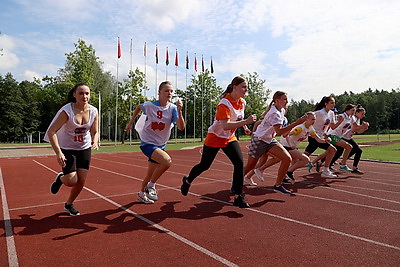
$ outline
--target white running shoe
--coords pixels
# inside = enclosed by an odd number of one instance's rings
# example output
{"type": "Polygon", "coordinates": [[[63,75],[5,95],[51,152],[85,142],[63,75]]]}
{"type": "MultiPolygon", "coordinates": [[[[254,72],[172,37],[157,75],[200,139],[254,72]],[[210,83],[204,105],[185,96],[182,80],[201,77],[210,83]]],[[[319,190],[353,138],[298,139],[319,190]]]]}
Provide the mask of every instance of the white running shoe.
{"type": "Polygon", "coordinates": [[[143,192],[138,192],[138,200],[146,204],[154,204],[154,201],[148,198],[146,194],[143,192]]]}
{"type": "Polygon", "coordinates": [[[253,186],[257,186],[257,182],[256,184],[252,179],[247,179],[249,178],[244,177],[244,184],[246,185],[253,186]]]}
{"type": "Polygon", "coordinates": [[[156,201],[158,200],[157,189],[156,191],[155,186],[151,187],[148,186],[148,184],[145,188],[145,192],[147,196],[150,200],[156,201]]]}
{"type": "Polygon", "coordinates": [[[257,168],[255,168],[254,171],[255,174],[258,179],[262,182],[264,181],[263,173],[257,168]]]}
{"type": "Polygon", "coordinates": [[[337,175],[333,174],[331,171],[327,170],[329,171],[325,171],[325,170],[321,172],[321,177],[330,178],[337,178],[337,175]]]}

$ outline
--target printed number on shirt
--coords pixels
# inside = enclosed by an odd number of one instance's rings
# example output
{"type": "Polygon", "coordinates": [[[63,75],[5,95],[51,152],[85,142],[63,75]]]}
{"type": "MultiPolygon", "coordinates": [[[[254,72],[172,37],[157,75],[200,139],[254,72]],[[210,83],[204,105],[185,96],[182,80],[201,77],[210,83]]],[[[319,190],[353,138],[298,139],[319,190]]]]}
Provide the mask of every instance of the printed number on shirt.
{"type": "Polygon", "coordinates": [[[158,110],[157,113],[157,117],[158,119],[162,119],[163,111],[162,110],[158,110]]]}
{"type": "Polygon", "coordinates": [[[83,142],[84,140],[83,136],[84,137],[83,135],[75,135],[74,138],[74,142],[83,142]]]}

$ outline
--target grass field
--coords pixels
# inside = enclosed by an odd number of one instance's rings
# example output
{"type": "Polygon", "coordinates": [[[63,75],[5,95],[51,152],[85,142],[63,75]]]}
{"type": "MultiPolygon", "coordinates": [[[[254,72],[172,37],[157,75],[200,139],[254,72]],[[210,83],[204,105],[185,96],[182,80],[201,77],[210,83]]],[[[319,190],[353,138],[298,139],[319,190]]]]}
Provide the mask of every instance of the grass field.
{"type": "MultiPolygon", "coordinates": [[[[395,162],[400,162],[400,134],[393,134],[389,135],[356,135],[355,140],[362,146],[363,150],[362,158],[366,159],[395,162]]],[[[139,142],[136,141],[131,143],[129,141],[124,144],[111,142],[102,142],[101,147],[98,151],[94,151],[94,153],[105,153],[135,151],[140,151],[139,142]]],[[[172,150],[195,146],[201,146],[202,144],[198,138],[195,143],[192,138],[185,141],[181,139],[175,140],[176,139],[171,139],[166,148],[166,150],[172,150]]],[[[48,143],[35,144],[19,143],[6,144],[0,144],[0,148],[26,146],[49,146],[48,143]]],[[[250,136],[240,136],[240,141],[250,141],[250,136]]],[[[302,142],[299,147],[302,152],[307,145],[307,142],[302,142]]],[[[314,153],[318,154],[322,153],[322,150],[318,150],[314,153]]]]}

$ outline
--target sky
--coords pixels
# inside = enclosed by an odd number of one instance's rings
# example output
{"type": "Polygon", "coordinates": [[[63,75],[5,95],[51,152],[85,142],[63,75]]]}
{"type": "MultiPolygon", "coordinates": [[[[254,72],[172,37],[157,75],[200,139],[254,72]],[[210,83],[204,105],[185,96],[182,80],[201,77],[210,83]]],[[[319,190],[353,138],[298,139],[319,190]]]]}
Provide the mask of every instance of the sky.
{"type": "Polygon", "coordinates": [[[210,61],[212,57],[215,77],[218,85],[224,89],[236,75],[258,72],[259,78],[266,81],[265,86],[274,92],[278,90],[287,92],[289,98],[297,101],[304,100],[316,102],[326,95],[348,92],[360,93],[370,88],[389,91],[400,87],[400,1],[394,0],[252,0],[70,0],[2,0],[0,8],[0,76],[10,72],[17,81],[30,80],[47,76],[56,76],[59,69],[64,67],[66,60],[65,54],[75,51],[75,44],[81,38],[88,45],[92,45],[103,64],[103,69],[117,76],[117,65],[119,81],[125,77],[132,67],[145,72],[149,89],[148,96],[154,96],[154,90],[161,81],[168,79],[178,88],[184,89],[194,74],[194,59],[196,54],[198,72],[200,72],[202,56],[206,68],[210,70],[210,61]],[[120,37],[122,57],[117,59],[117,42],[120,37]],[[155,49],[157,43],[159,54],[159,64],[155,65],[155,49]],[[189,58],[190,70],[185,69],[186,52],[189,58]],[[165,64],[166,47],[169,51],[169,66],[165,64]],[[174,66],[176,50],[178,51],[179,67],[174,66]],[[148,56],[144,57],[144,46],[145,42],[148,56]]]}

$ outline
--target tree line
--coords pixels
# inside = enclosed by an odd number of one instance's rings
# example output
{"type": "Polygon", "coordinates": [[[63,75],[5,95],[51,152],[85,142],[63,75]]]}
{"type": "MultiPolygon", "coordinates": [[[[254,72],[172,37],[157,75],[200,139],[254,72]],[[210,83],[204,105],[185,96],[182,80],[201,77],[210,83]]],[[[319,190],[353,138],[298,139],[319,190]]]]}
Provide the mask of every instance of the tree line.
{"type": "MultiPolygon", "coordinates": [[[[103,62],[98,58],[92,45],[88,45],[81,39],[75,44],[75,51],[66,54],[66,65],[58,71],[58,75],[54,77],[46,76],[39,80],[18,82],[10,72],[0,78],[0,142],[19,142],[26,141],[31,137],[33,142],[40,142],[51,121],[58,110],[66,100],[67,94],[74,84],[81,82],[88,84],[91,89],[91,104],[101,109],[100,126],[101,140],[120,140],[128,138],[138,138],[134,131],[131,136],[124,134],[124,129],[130,117],[131,111],[139,104],[149,99],[145,95],[148,90],[145,74],[137,68],[130,71],[122,81],[117,81],[111,73],[103,70],[103,62]]],[[[207,70],[196,75],[192,75],[189,85],[185,88],[176,88],[176,95],[184,101],[184,114],[187,125],[185,132],[173,133],[175,138],[203,138],[214,118],[215,109],[219,101],[219,96],[226,89],[217,86],[215,77],[207,70]]],[[[372,133],[393,131],[398,132],[400,128],[400,89],[389,91],[368,89],[367,91],[357,94],[351,92],[338,95],[334,95],[337,103],[336,107],[340,112],[347,103],[363,105],[367,111],[366,121],[370,122],[368,133],[372,133]]],[[[242,75],[249,81],[249,91],[246,97],[247,104],[246,115],[254,114],[261,115],[271,100],[271,89],[266,87],[266,81],[259,78],[259,74],[255,72],[242,75]]],[[[293,121],[306,112],[312,110],[315,101],[291,101],[287,115],[289,121],[293,121]]]]}

